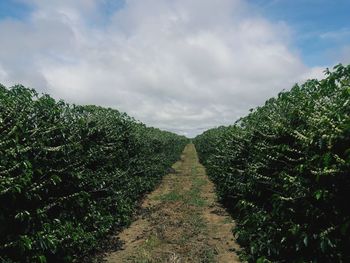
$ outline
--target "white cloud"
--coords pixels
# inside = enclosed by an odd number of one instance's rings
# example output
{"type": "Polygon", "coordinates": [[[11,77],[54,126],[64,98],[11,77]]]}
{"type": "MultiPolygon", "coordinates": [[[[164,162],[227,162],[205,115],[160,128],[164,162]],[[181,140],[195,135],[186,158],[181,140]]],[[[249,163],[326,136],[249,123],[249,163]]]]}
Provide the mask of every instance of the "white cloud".
{"type": "Polygon", "coordinates": [[[350,45],[346,45],[348,46],[343,46],[340,50],[340,51],[337,57],[337,61],[339,61],[344,64],[350,64],[350,45]]]}
{"type": "Polygon", "coordinates": [[[6,85],[8,85],[8,76],[7,72],[6,72],[1,64],[0,65],[0,79],[4,82],[1,84],[6,85]]]}
{"type": "Polygon", "coordinates": [[[320,38],[325,39],[338,40],[342,40],[340,39],[346,38],[350,36],[350,28],[341,28],[340,30],[330,31],[320,34],[320,38]]]}
{"type": "Polygon", "coordinates": [[[251,11],[246,2],[238,0],[150,0],[146,1],[128,0],[122,9],[117,10],[109,17],[103,17],[99,7],[105,0],[71,1],[47,1],[31,0],[36,9],[27,23],[10,20],[0,22],[0,34],[8,37],[0,42],[0,82],[9,83],[9,79],[49,93],[55,97],[82,104],[94,104],[113,107],[124,111],[149,125],[193,136],[199,132],[214,126],[232,123],[247,112],[251,108],[263,103],[266,99],[308,76],[319,76],[320,69],[305,66],[298,55],[291,51],[289,40],[291,36],[288,27],[284,24],[273,24],[251,11]]]}

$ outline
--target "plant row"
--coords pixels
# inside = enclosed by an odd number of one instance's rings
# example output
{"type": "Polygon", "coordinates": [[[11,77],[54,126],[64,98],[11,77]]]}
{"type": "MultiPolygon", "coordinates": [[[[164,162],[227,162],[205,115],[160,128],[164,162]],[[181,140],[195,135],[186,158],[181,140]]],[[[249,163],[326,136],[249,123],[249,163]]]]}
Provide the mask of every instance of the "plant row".
{"type": "Polygon", "coordinates": [[[252,110],[250,114],[228,127],[221,127],[209,130],[196,137],[194,141],[201,161],[206,167],[209,175],[216,185],[218,194],[225,205],[230,208],[237,221],[237,226],[234,231],[242,248],[241,257],[249,262],[350,262],[350,169],[350,66],[337,65],[332,72],[326,70],[326,78],[322,80],[310,80],[301,85],[296,85],[289,91],[279,93],[278,97],[269,99],[265,105],[252,110]]]}
{"type": "Polygon", "coordinates": [[[116,231],[130,222],[130,218],[141,197],[147,192],[154,188],[171,164],[177,160],[187,141],[184,137],[149,127],[116,110],[94,106],[81,106],[69,105],[61,101],[56,101],[48,95],[39,95],[33,90],[18,85],[8,89],[0,85],[0,262],[69,262],[78,261],[87,256],[99,247],[102,239],[112,232],[116,231]]]}

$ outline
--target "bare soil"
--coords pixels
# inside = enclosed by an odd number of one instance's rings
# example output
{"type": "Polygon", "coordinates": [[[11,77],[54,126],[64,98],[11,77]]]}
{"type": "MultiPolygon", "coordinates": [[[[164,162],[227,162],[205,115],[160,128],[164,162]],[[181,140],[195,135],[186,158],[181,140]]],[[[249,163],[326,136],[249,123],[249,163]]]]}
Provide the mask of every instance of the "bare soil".
{"type": "Polygon", "coordinates": [[[213,184],[209,181],[204,168],[198,161],[197,153],[193,144],[189,144],[185,148],[180,160],[173,165],[172,173],[165,176],[160,186],[146,197],[142,205],[142,212],[135,222],[116,237],[123,242],[122,250],[115,251],[106,255],[104,260],[110,263],[125,262],[142,263],[165,262],[180,263],[189,262],[193,263],[218,262],[222,263],[231,262],[240,262],[236,253],[239,248],[232,233],[235,223],[225,210],[217,201],[213,184]]]}

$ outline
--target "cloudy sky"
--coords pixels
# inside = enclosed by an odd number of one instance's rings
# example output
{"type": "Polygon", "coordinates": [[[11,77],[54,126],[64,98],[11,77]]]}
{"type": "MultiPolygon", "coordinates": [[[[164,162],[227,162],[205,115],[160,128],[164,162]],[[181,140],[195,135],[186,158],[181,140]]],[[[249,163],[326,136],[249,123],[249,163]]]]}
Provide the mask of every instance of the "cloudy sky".
{"type": "Polygon", "coordinates": [[[149,125],[191,136],[215,126],[229,124],[246,114],[250,108],[260,105],[268,98],[308,78],[322,78],[324,68],[340,63],[350,63],[350,1],[344,0],[140,0],[0,0],[0,83],[9,86],[20,83],[51,95],[55,98],[78,104],[93,104],[112,107],[123,111],[149,125]]]}

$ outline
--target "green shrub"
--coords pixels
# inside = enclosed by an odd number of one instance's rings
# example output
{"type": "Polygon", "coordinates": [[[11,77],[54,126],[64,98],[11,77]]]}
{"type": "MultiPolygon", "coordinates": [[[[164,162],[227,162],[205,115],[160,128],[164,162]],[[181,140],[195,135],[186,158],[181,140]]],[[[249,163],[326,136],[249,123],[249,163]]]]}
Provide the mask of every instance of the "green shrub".
{"type": "Polygon", "coordinates": [[[240,244],[245,248],[243,258],[251,262],[350,262],[350,207],[347,202],[350,197],[350,66],[337,65],[332,72],[326,71],[327,77],[322,80],[310,80],[300,86],[296,85],[289,91],[280,93],[277,98],[269,99],[264,106],[258,108],[232,126],[209,130],[194,139],[201,161],[206,165],[209,175],[216,185],[220,198],[232,211],[237,220],[236,233],[240,244]]]}
{"type": "Polygon", "coordinates": [[[97,248],[106,235],[128,224],[137,203],[144,194],[154,188],[167,169],[179,156],[187,141],[184,137],[153,128],[149,128],[124,114],[115,110],[92,106],[81,106],[69,105],[61,101],[57,102],[48,95],[39,96],[35,91],[21,86],[16,86],[8,89],[0,85],[0,261],[9,262],[70,262],[87,255],[97,248]]]}

